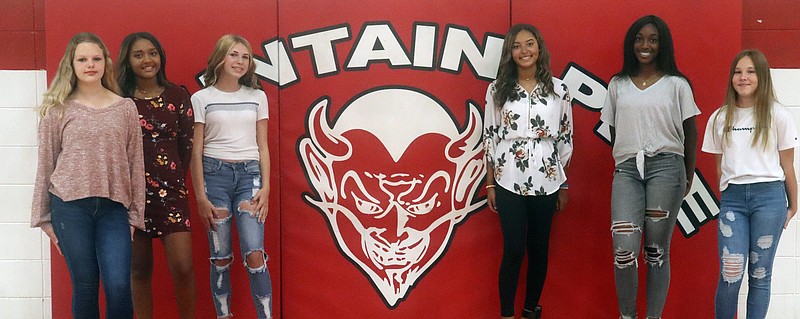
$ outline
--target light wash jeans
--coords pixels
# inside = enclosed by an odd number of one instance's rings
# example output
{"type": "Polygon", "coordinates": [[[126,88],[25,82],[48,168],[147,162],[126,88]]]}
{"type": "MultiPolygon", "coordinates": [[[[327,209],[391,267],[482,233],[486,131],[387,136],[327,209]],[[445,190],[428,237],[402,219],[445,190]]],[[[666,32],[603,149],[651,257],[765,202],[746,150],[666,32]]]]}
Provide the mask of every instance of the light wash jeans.
{"type": "Polygon", "coordinates": [[[249,268],[244,260],[243,263],[248,272],[252,298],[259,318],[271,318],[272,306],[272,288],[270,276],[266,264],[267,256],[264,250],[264,225],[247,210],[240,208],[240,204],[247,203],[261,187],[261,175],[258,161],[226,162],[204,156],[202,160],[206,192],[208,198],[215,208],[227,210],[231,214],[226,218],[215,220],[216,231],[209,231],[208,236],[211,261],[230,259],[231,263],[221,267],[211,263],[210,268],[211,291],[218,317],[231,316],[230,309],[231,290],[230,273],[230,266],[233,260],[232,241],[233,220],[235,220],[239,238],[240,253],[243,259],[250,253],[264,253],[264,266],[257,268],[249,268]]]}
{"type": "Polygon", "coordinates": [[[131,266],[131,240],[128,210],[121,204],[107,198],[93,197],[65,202],[51,193],[52,224],[67,265],[72,283],[72,318],[100,319],[98,290],[101,276],[106,302],[106,318],[133,318],[133,309],[130,280],[131,266]]]}
{"type": "Polygon", "coordinates": [[[776,181],[741,185],[731,184],[722,192],[718,228],[718,245],[720,261],[720,275],[715,298],[716,318],[734,318],[737,312],[738,294],[746,265],[748,276],[747,319],[760,319],[765,317],[769,306],[773,261],[786,218],[787,204],[784,181],[776,181]]]}
{"type": "Polygon", "coordinates": [[[623,319],[636,318],[636,307],[638,284],[638,261],[641,250],[642,235],[644,238],[644,260],[647,265],[647,317],[660,318],[665,304],[670,281],[670,245],[672,234],[686,187],[686,176],[683,156],[671,153],[662,153],[654,156],[642,158],[638,169],[636,157],[619,164],[616,168],[612,185],[611,214],[611,226],[614,254],[615,283],[620,313],[623,319]]]}

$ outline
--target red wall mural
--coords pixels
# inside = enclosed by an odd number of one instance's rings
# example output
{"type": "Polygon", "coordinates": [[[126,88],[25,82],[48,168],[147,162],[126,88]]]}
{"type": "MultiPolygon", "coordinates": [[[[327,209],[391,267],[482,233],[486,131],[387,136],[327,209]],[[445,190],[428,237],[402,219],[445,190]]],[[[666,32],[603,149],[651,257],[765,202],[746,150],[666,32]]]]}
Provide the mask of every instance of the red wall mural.
{"type": "MultiPolygon", "coordinates": [[[[240,33],[251,41],[270,106],[270,135],[273,175],[266,243],[275,296],[275,318],[309,318],[321,315],[334,318],[494,318],[498,315],[497,276],[503,246],[497,216],[485,207],[480,141],[485,89],[496,73],[503,35],[512,23],[534,23],[543,33],[553,57],[552,69],[570,88],[574,100],[575,150],[569,174],[571,203],[554,218],[550,270],[542,300],[547,316],[571,318],[612,318],[616,315],[609,209],[612,161],[604,127],[598,125],[607,79],[621,67],[622,40],[627,27],[640,15],[655,14],[665,19],[672,29],[679,68],[692,80],[696,100],[702,111],[697,123],[704,123],[723,97],[729,60],[741,48],[741,5],[721,0],[632,3],[623,0],[595,1],[388,1],[377,6],[373,1],[248,1],[241,3],[200,1],[188,6],[170,2],[143,0],[134,5],[90,0],[79,6],[67,1],[46,1],[47,67],[52,76],[68,39],[76,32],[91,31],[100,35],[115,55],[123,37],[133,31],[148,31],[160,38],[169,58],[168,78],[198,91],[196,76],[203,68],[217,38],[224,33],[240,33]]],[[[689,308],[699,319],[712,316],[717,267],[714,213],[717,205],[714,184],[696,182],[684,205],[672,248],[672,284],[664,316],[676,317],[689,308]]],[[[207,243],[202,225],[196,224],[192,237],[198,293],[198,317],[213,316],[208,279],[207,243]]],[[[163,252],[157,250],[154,299],[161,318],[177,318],[163,252]]],[[[68,273],[62,259],[53,257],[53,317],[68,318],[70,298],[68,273]]],[[[252,313],[244,269],[234,267],[233,313],[245,317],[252,313]]],[[[699,156],[697,177],[713,179],[712,159],[699,156]]]]}

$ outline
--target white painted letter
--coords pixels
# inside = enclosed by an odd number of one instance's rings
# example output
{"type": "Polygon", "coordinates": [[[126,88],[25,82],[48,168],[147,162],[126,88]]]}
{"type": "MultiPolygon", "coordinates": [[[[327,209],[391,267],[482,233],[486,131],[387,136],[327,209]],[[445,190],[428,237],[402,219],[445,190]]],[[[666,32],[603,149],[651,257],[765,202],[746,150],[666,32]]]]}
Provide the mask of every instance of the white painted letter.
{"type": "Polygon", "coordinates": [[[462,61],[462,56],[466,57],[467,62],[472,68],[476,75],[485,79],[494,79],[497,74],[500,57],[502,52],[503,38],[492,36],[487,36],[484,45],[483,53],[479,50],[478,45],[472,36],[469,30],[448,26],[443,44],[444,48],[442,53],[441,68],[459,73],[462,61]]]}
{"type": "Polygon", "coordinates": [[[295,67],[292,63],[283,40],[276,39],[263,45],[263,49],[267,58],[265,62],[260,59],[253,59],[256,66],[256,74],[274,83],[278,84],[282,87],[288,84],[294,83],[298,78],[295,67]]]}
{"type": "Polygon", "coordinates": [[[303,35],[295,36],[290,39],[293,49],[297,49],[301,48],[310,47],[312,60],[314,64],[315,73],[317,76],[337,72],[338,70],[336,55],[334,47],[334,41],[348,39],[350,36],[348,26],[342,26],[334,29],[326,30],[303,35]]]}
{"type": "Polygon", "coordinates": [[[437,27],[434,25],[416,25],[415,27],[413,43],[413,66],[421,68],[433,68],[433,62],[436,38],[437,27]]]}
{"type": "Polygon", "coordinates": [[[360,69],[367,68],[370,61],[388,61],[389,65],[394,66],[407,66],[411,64],[407,54],[396,35],[388,24],[379,24],[375,25],[366,25],[361,32],[346,64],[347,69],[360,69]]]}

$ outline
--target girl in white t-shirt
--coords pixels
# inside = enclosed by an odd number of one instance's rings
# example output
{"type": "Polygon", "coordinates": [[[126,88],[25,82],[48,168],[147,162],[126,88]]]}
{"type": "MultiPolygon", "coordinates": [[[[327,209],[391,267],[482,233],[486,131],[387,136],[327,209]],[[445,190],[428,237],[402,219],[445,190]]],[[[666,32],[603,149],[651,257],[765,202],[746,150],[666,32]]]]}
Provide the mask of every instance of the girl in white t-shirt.
{"type": "Polygon", "coordinates": [[[230,312],[231,287],[230,270],[233,263],[232,232],[234,220],[238,231],[240,252],[249,276],[251,295],[259,318],[270,318],[272,293],[271,279],[266,265],[267,256],[264,250],[264,223],[268,213],[270,164],[267,134],[268,105],[266,95],[260,88],[253,63],[251,46],[242,36],[228,34],[219,39],[210,58],[204,76],[206,87],[193,95],[191,99],[195,114],[195,120],[191,169],[194,188],[198,206],[198,217],[207,229],[211,258],[210,273],[212,295],[218,318],[229,318],[233,316],[230,312]]]}
{"type": "Polygon", "coordinates": [[[776,102],[771,80],[770,70],[765,56],[757,50],[744,50],[736,56],[731,66],[725,104],[711,115],[706,129],[702,150],[715,156],[720,183],[721,199],[718,238],[720,273],[715,300],[716,318],[732,318],[736,315],[739,289],[747,264],[749,280],[746,319],[765,318],[769,305],[772,268],[776,250],[782,231],[797,211],[797,183],[793,165],[794,149],[798,144],[798,134],[791,117],[784,107],[776,102]]]}

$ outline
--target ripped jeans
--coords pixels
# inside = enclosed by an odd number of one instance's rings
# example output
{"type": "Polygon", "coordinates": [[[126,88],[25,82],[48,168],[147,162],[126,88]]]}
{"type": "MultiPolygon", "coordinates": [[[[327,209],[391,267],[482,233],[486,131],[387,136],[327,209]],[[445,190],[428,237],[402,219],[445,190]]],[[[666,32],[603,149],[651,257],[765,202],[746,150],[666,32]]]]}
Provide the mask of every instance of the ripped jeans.
{"type": "Polygon", "coordinates": [[[208,232],[211,265],[210,266],[210,275],[212,295],[218,317],[232,316],[230,309],[231,292],[230,267],[233,262],[232,239],[233,221],[235,220],[238,233],[240,250],[244,265],[248,272],[251,292],[258,318],[271,318],[272,302],[272,285],[266,262],[268,258],[264,251],[264,225],[248,211],[250,200],[261,187],[261,175],[258,161],[226,162],[204,156],[202,160],[206,192],[207,197],[216,209],[229,211],[228,216],[214,221],[217,230],[208,232]],[[247,265],[246,256],[251,253],[264,254],[264,264],[257,268],[251,268],[247,265]],[[215,260],[231,260],[224,267],[213,264],[215,260]]]}
{"type": "Polygon", "coordinates": [[[636,318],[636,306],[638,286],[638,265],[643,236],[644,238],[644,261],[647,266],[647,283],[646,287],[647,317],[660,318],[665,304],[670,281],[670,261],[669,256],[671,237],[686,188],[686,174],[683,156],[671,153],[663,153],[644,158],[643,173],[637,169],[636,157],[617,165],[612,183],[611,216],[611,228],[614,253],[614,267],[616,290],[621,317],[625,319],[636,318]]]}
{"type": "Polygon", "coordinates": [[[772,268],[776,250],[786,217],[787,205],[784,181],[775,181],[749,184],[731,184],[721,193],[720,212],[718,220],[718,245],[720,261],[720,275],[715,298],[716,318],[734,318],[737,312],[738,294],[746,267],[748,272],[747,319],[765,318],[770,302],[772,268]]]}

